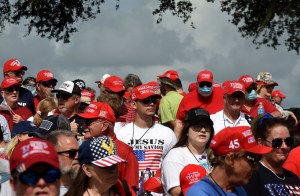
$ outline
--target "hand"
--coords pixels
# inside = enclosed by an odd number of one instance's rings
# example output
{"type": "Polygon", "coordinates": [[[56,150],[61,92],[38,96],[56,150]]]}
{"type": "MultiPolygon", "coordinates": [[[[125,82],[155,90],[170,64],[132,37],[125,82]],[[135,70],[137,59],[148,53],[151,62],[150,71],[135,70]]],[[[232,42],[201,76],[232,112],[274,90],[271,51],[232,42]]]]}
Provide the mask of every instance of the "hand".
{"type": "Polygon", "coordinates": [[[71,130],[73,132],[77,134],[78,134],[78,128],[79,124],[75,122],[75,118],[70,124],[71,130]]]}
{"type": "Polygon", "coordinates": [[[290,111],[289,114],[295,121],[295,125],[299,124],[298,123],[298,121],[296,117],[293,112],[290,111]]]}
{"type": "Polygon", "coordinates": [[[20,115],[16,114],[14,114],[13,117],[13,123],[17,124],[18,123],[24,120],[22,118],[20,115]]]}

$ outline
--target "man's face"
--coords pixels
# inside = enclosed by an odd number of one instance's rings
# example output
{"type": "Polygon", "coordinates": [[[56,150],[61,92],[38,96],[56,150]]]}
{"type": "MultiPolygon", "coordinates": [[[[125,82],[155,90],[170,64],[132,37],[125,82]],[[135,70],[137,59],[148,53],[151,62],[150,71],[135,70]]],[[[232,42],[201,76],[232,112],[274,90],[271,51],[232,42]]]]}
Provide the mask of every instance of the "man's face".
{"type": "Polygon", "coordinates": [[[76,110],[77,104],[81,103],[80,102],[80,97],[76,95],[74,95],[67,93],[58,92],[56,95],[58,102],[58,108],[61,113],[64,114],[68,112],[72,112],[76,110]]]}
{"type": "Polygon", "coordinates": [[[12,85],[14,86],[12,86],[8,88],[3,89],[2,91],[2,95],[9,105],[11,106],[11,103],[14,103],[18,101],[19,96],[19,92],[20,86],[12,85]]]}
{"type": "Polygon", "coordinates": [[[75,178],[78,172],[80,166],[78,160],[78,152],[79,146],[77,140],[72,136],[59,135],[57,139],[58,139],[58,142],[56,146],[56,149],[58,153],[59,157],[60,169],[62,173],[62,175],[66,175],[72,179],[76,179],[75,178]]]}
{"type": "Polygon", "coordinates": [[[105,131],[107,129],[108,125],[109,122],[105,121],[106,120],[93,118],[91,119],[85,119],[85,126],[86,130],[85,132],[84,139],[89,139],[93,137],[96,137],[103,136],[103,131],[105,131]]]}
{"type": "Polygon", "coordinates": [[[230,111],[234,112],[241,111],[242,106],[244,103],[244,94],[241,92],[235,92],[230,95],[224,95],[224,107],[226,107],[226,108],[230,113],[230,111]]]}
{"type": "Polygon", "coordinates": [[[50,81],[42,82],[38,83],[37,86],[37,92],[39,97],[43,99],[49,97],[53,97],[53,94],[50,92],[55,88],[56,84],[56,81],[54,80],[48,80],[50,81]]]}
{"type": "Polygon", "coordinates": [[[17,79],[19,83],[20,81],[20,84],[23,80],[23,76],[25,75],[25,71],[23,70],[17,70],[15,71],[10,71],[6,73],[5,74],[6,77],[11,77],[17,79]]]}
{"type": "Polygon", "coordinates": [[[158,99],[152,96],[149,97],[142,100],[138,100],[134,101],[134,105],[133,106],[136,110],[136,112],[141,114],[144,115],[149,116],[153,116],[156,112],[157,105],[158,101],[158,99]]]}
{"type": "MultiPolygon", "coordinates": [[[[17,196],[28,196],[39,195],[58,196],[59,194],[59,190],[60,182],[58,177],[53,179],[56,181],[47,183],[44,178],[39,178],[36,184],[32,185],[29,185],[24,182],[20,182],[20,177],[18,177],[16,178],[11,179],[11,186],[14,191],[15,191],[17,196]]],[[[44,176],[46,172],[48,172],[53,169],[51,166],[45,163],[37,163],[25,171],[27,172],[31,171],[29,172],[37,173],[39,177],[40,176],[44,176]]],[[[33,178],[28,175],[25,179],[30,180],[33,178]]]]}

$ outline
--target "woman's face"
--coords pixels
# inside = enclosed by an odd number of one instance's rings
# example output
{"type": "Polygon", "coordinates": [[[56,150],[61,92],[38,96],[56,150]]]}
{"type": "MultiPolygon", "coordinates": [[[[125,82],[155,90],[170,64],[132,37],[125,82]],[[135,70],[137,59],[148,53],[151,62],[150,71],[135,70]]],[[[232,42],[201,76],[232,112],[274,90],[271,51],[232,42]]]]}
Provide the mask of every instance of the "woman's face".
{"type": "Polygon", "coordinates": [[[94,177],[94,180],[100,182],[98,183],[104,186],[112,186],[117,182],[118,176],[118,164],[115,164],[109,167],[100,167],[92,164],[91,167],[91,174],[93,179],[94,177]]]}
{"type": "MultiPolygon", "coordinates": [[[[285,142],[281,142],[283,143],[277,148],[273,148],[273,150],[269,153],[265,155],[263,155],[267,161],[271,163],[278,164],[282,165],[287,158],[288,156],[288,154],[291,149],[291,147],[287,146],[285,142]]],[[[285,138],[290,137],[289,131],[287,127],[280,125],[279,126],[273,127],[271,131],[270,130],[270,134],[266,139],[266,141],[263,141],[266,146],[272,147],[272,140],[276,138],[279,138],[284,140],[285,138]]]]}
{"type": "Polygon", "coordinates": [[[198,124],[190,126],[188,132],[188,143],[196,147],[202,147],[206,145],[210,138],[211,133],[211,129],[209,123],[204,121],[205,122],[201,122],[198,124]]]}

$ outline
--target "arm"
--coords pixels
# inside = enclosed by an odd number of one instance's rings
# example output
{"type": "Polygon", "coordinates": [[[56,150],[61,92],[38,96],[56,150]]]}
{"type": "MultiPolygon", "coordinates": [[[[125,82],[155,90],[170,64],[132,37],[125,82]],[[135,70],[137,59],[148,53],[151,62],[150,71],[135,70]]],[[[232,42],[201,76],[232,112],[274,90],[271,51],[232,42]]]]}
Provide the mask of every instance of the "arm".
{"type": "Polygon", "coordinates": [[[173,196],[179,196],[181,193],[182,192],[180,186],[178,186],[171,188],[169,191],[169,193],[173,196]]]}
{"type": "Polygon", "coordinates": [[[175,121],[174,132],[178,140],[180,138],[182,130],[183,130],[184,122],[182,120],[176,119],[175,121]]]}

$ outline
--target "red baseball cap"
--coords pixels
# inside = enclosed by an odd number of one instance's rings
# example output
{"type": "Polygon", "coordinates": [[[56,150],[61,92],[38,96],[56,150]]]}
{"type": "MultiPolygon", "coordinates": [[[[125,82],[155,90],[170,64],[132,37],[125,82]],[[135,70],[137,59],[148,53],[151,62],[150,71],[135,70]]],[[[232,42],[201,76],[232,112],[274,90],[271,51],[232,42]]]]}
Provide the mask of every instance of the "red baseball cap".
{"type": "Polygon", "coordinates": [[[207,70],[202,70],[204,71],[200,71],[198,74],[197,78],[197,82],[208,82],[212,83],[213,81],[213,75],[211,71],[207,70]]]}
{"type": "Polygon", "coordinates": [[[144,184],[144,190],[149,192],[162,193],[163,193],[163,188],[161,180],[161,169],[158,169],[153,177],[149,178],[144,184]]]}
{"type": "Polygon", "coordinates": [[[21,86],[21,83],[17,82],[19,81],[17,80],[16,79],[11,77],[6,77],[8,78],[4,78],[1,84],[1,89],[9,88],[10,87],[14,85],[21,86]]]}
{"type": "Polygon", "coordinates": [[[49,142],[48,141],[37,138],[30,138],[17,144],[11,155],[10,160],[9,158],[10,166],[10,170],[11,172],[15,170],[16,170],[20,173],[24,172],[25,171],[33,165],[37,163],[46,163],[52,166],[57,169],[59,169],[59,165],[58,156],[55,148],[54,145],[49,142]]]}
{"type": "Polygon", "coordinates": [[[111,107],[107,103],[101,102],[91,102],[84,111],[83,113],[78,113],[77,115],[83,118],[98,118],[105,119],[113,123],[117,122],[115,117],[114,112],[111,107]]]}
{"type": "Polygon", "coordinates": [[[243,92],[241,93],[245,94],[245,88],[243,84],[243,83],[240,82],[235,80],[231,80],[233,81],[226,81],[223,83],[224,93],[225,94],[231,95],[232,94],[236,92],[243,92]]]}
{"type": "Polygon", "coordinates": [[[123,80],[120,77],[116,76],[108,76],[110,77],[106,78],[103,84],[103,87],[108,89],[113,92],[117,93],[118,92],[125,91],[125,88],[123,84],[123,80]]]}
{"type": "Polygon", "coordinates": [[[214,136],[210,144],[210,146],[216,156],[218,156],[241,150],[243,150],[256,154],[264,154],[268,153],[272,151],[272,148],[258,144],[255,139],[249,126],[238,126],[234,127],[227,127],[223,129],[214,136]]]}
{"type": "Polygon", "coordinates": [[[16,59],[11,59],[7,61],[4,64],[3,69],[3,73],[6,73],[10,71],[16,71],[21,69],[23,70],[27,70],[27,67],[23,65],[21,65],[20,61],[19,61],[16,59]]]}
{"type": "Polygon", "coordinates": [[[188,164],[188,165],[184,167],[180,173],[180,186],[183,193],[185,195],[190,187],[194,184],[199,181],[204,177],[206,176],[206,172],[205,168],[199,165],[193,164],[188,164]]]}
{"type": "Polygon", "coordinates": [[[93,100],[94,102],[95,97],[95,93],[93,91],[85,90],[87,89],[81,91],[81,102],[84,102],[90,104],[93,100]]]}
{"type": "Polygon", "coordinates": [[[48,70],[43,70],[39,71],[36,77],[36,81],[37,83],[40,82],[45,82],[51,80],[53,80],[57,82],[57,81],[54,77],[53,73],[48,70]]]}
{"type": "Polygon", "coordinates": [[[161,97],[158,93],[157,95],[157,90],[155,89],[156,88],[147,84],[143,84],[143,85],[138,86],[133,89],[132,92],[132,98],[133,102],[135,100],[142,100],[147,98],[151,96],[154,96],[158,98],[162,98],[161,97]]]}
{"type": "Polygon", "coordinates": [[[272,92],[271,96],[274,97],[278,96],[279,97],[283,99],[287,97],[282,93],[281,92],[280,90],[276,90],[272,92]]]}
{"type": "Polygon", "coordinates": [[[164,73],[164,74],[156,76],[159,78],[169,78],[171,80],[176,82],[179,78],[178,72],[174,70],[169,70],[164,73]]]}
{"type": "Polygon", "coordinates": [[[244,75],[240,77],[239,80],[242,84],[243,83],[246,89],[252,85],[253,84],[257,84],[254,80],[252,76],[248,75],[244,75]]]}

